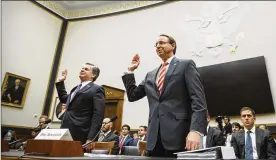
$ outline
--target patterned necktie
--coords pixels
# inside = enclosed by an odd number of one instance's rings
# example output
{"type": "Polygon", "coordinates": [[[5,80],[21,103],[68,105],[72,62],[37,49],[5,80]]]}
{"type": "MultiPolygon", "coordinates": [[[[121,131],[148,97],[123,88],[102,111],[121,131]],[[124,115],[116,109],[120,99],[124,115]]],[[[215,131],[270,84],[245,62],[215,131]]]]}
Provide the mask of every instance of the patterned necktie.
{"type": "Polygon", "coordinates": [[[122,148],[125,137],[122,137],[121,141],[120,142],[119,147],[122,148]]]}
{"type": "Polygon", "coordinates": [[[252,160],[253,158],[253,153],[252,140],[250,135],[251,131],[247,131],[246,141],[245,152],[245,158],[246,160],[250,160],[251,159],[252,160]]]}
{"type": "Polygon", "coordinates": [[[159,76],[158,79],[158,88],[160,92],[161,93],[163,89],[163,85],[166,72],[167,68],[168,62],[164,62],[161,67],[160,70],[159,76]]]}
{"type": "Polygon", "coordinates": [[[79,84],[78,86],[74,91],[71,96],[70,103],[76,94],[80,89],[82,85],[83,84],[79,84]]]}

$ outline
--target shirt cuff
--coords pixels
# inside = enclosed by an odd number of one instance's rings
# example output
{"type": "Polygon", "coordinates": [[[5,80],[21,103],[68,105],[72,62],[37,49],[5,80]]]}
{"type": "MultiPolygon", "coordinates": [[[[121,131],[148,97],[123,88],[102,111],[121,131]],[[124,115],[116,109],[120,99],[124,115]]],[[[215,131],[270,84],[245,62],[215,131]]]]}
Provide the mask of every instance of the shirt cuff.
{"type": "Polygon", "coordinates": [[[197,133],[201,135],[199,136],[203,136],[205,135],[197,131],[193,130],[190,130],[197,133]]]}
{"type": "Polygon", "coordinates": [[[130,74],[134,74],[134,71],[128,71],[123,73],[125,74],[123,75],[130,74]]]}

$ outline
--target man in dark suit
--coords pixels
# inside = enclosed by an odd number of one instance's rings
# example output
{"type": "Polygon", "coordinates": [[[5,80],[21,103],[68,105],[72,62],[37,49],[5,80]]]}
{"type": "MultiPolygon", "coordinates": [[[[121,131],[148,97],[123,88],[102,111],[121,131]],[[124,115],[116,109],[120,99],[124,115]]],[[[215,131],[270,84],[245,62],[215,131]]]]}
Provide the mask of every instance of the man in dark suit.
{"type": "Polygon", "coordinates": [[[20,86],[20,81],[21,83],[20,79],[16,79],[15,82],[15,83],[12,87],[8,89],[7,94],[8,99],[10,103],[19,104],[21,104],[24,92],[24,88],[20,86]]]}
{"type": "Polygon", "coordinates": [[[119,142],[119,147],[122,148],[122,146],[130,146],[133,140],[133,138],[131,138],[129,134],[130,132],[130,126],[126,124],[125,124],[121,127],[122,131],[121,129],[121,135],[119,136],[119,140],[120,144],[119,142]]]}
{"type": "Polygon", "coordinates": [[[224,146],[225,142],[223,137],[223,133],[219,130],[211,127],[209,125],[210,120],[210,116],[211,115],[207,114],[207,120],[208,124],[207,129],[207,135],[203,137],[203,148],[208,148],[218,146],[224,146]]]}
{"type": "Polygon", "coordinates": [[[61,128],[67,128],[69,129],[73,139],[76,141],[81,141],[84,145],[84,143],[89,142],[96,136],[101,127],[104,115],[105,99],[105,93],[104,88],[94,83],[98,77],[100,72],[99,68],[94,65],[90,63],[86,63],[82,68],[79,75],[80,80],[81,84],[73,88],[69,94],[66,93],[64,81],[67,75],[67,70],[64,70],[60,79],[56,84],[58,95],[61,103],[65,103],[67,108],[64,116],[62,121],[61,128]]]}
{"type": "Polygon", "coordinates": [[[241,120],[244,126],[244,130],[236,131],[238,132],[233,133],[231,141],[231,145],[234,149],[235,154],[238,159],[276,159],[276,145],[271,135],[269,135],[269,132],[263,130],[255,127],[255,123],[254,125],[256,119],[254,110],[248,107],[243,107],[240,112],[241,118],[241,120]]]}
{"type": "Polygon", "coordinates": [[[118,136],[112,132],[111,131],[113,124],[114,123],[110,122],[110,118],[106,118],[103,120],[103,124],[104,126],[102,130],[102,134],[101,132],[98,139],[98,142],[108,142],[115,141],[114,146],[112,150],[112,154],[115,155],[117,155],[119,152],[119,136],[118,136]]]}
{"type": "Polygon", "coordinates": [[[138,134],[138,138],[134,139],[133,137],[133,140],[131,144],[131,146],[139,146],[139,141],[147,141],[147,126],[139,126],[138,134]]]}
{"type": "Polygon", "coordinates": [[[159,36],[155,44],[157,55],[162,59],[162,65],[147,73],[144,81],[137,86],[135,80],[133,72],[140,64],[140,58],[138,54],[134,56],[128,70],[122,78],[127,92],[128,100],[133,102],[147,96],[149,104],[148,136],[147,143],[147,149],[149,152],[149,156],[176,157],[173,153],[178,151],[198,149],[200,144],[200,136],[206,135],[206,103],[204,91],[195,63],[191,60],[186,60],[175,58],[176,46],[176,41],[170,36],[164,34],[159,36]]]}

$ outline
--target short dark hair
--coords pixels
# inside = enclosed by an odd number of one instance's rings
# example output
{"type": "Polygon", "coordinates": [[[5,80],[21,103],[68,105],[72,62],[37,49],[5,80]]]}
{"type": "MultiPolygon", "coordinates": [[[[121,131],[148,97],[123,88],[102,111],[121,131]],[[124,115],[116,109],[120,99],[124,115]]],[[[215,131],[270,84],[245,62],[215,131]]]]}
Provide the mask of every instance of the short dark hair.
{"type": "Polygon", "coordinates": [[[130,126],[126,124],[125,123],[122,127],[122,128],[127,127],[130,132],[130,126]]]}
{"type": "Polygon", "coordinates": [[[148,127],[146,126],[141,125],[141,126],[138,127],[141,128],[139,127],[145,128],[144,129],[146,132],[148,127]]]}
{"type": "Polygon", "coordinates": [[[228,122],[230,122],[230,117],[227,115],[226,115],[223,117],[228,119],[228,122]]]}
{"type": "Polygon", "coordinates": [[[243,107],[240,111],[240,115],[241,113],[242,112],[247,110],[251,111],[251,112],[254,118],[255,116],[255,112],[252,108],[248,107],[243,107]]]}
{"type": "Polygon", "coordinates": [[[164,34],[160,34],[159,37],[163,36],[168,38],[169,40],[170,45],[171,44],[175,44],[175,47],[173,51],[174,55],[176,54],[177,45],[175,39],[171,36],[164,34]]]}
{"type": "Polygon", "coordinates": [[[237,122],[233,122],[232,125],[232,126],[236,126],[240,129],[241,129],[241,125],[237,122]]]}
{"type": "Polygon", "coordinates": [[[93,82],[97,80],[96,79],[99,77],[100,71],[100,69],[95,65],[91,63],[88,62],[84,64],[92,66],[91,67],[92,74],[95,75],[94,80],[93,78],[93,82]]]}

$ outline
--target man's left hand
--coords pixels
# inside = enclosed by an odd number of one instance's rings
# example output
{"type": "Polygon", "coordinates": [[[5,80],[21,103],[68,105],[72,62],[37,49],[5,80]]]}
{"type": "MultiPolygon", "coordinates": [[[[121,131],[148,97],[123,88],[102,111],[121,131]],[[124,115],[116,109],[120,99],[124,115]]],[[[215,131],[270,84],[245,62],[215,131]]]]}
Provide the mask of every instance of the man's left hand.
{"type": "Polygon", "coordinates": [[[200,143],[200,134],[194,131],[190,131],[187,137],[186,138],[186,145],[185,149],[189,150],[188,151],[192,150],[196,150],[199,149],[200,143]]]}

